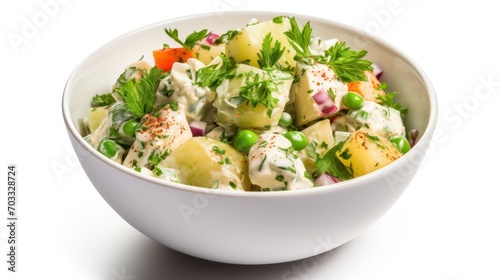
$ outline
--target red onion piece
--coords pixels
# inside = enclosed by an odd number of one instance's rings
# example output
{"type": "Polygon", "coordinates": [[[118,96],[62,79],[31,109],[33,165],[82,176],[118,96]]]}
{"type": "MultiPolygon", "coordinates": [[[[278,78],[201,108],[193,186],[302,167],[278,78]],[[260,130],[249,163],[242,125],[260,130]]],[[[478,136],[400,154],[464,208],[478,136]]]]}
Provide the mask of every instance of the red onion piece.
{"type": "Polygon", "coordinates": [[[194,120],[189,124],[189,126],[194,137],[195,136],[204,136],[207,124],[208,123],[200,121],[194,120]]]}
{"type": "Polygon", "coordinates": [[[408,139],[411,147],[413,148],[416,143],[417,138],[419,134],[419,130],[417,129],[413,129],[409,131],[408,135],[408,139]]]}
{"type": "Polygon", "coordinates": [[[205,40],[209,45],[213,45],[215,42],[220,36],[214,33],[210,33],[205,39],[205,40]]]}
{"type": "Polygon", "coordinates": [[[322,115],[326,116],[334,113],[338,111],[338,108],[325,90],[322,89],[315,93],[312,97],[317,104],[320,108],[322,113],[322,115]]]}
{"type": "Polygon", "coordinates": [[[315,186],[323,186],[333,184],[340,182],[337,178],[334,177],[329,175],[326,173],[322,173],[314,182],[315,186]]]}
{"type": "Polygon", "coordinates": [[[380,66],[375,63],[372,63],[373,70],[373,74],[375,75],[377,79],[380,79],[381,75],[382,77],[383,71],[380,67],[380,66]]]}

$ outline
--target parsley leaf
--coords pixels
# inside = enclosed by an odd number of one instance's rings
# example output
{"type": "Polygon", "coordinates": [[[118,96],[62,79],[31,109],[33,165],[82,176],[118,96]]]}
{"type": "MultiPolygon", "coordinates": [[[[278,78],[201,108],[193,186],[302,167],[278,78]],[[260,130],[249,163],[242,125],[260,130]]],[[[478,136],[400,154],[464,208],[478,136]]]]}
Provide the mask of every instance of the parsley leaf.
{"type": "Polygon", "coordinates": [[[325,64],[331,67],[342,82],[366,81],[367,78],[363,72],[373,70],[372,66],[372,62],[364,59],[361,59],[367,54],[367,50],[354,51],[343,42],[338,41],[336,44],[325,51],[325,55],[320,55],[313,57],[320,63],[325,64]]]}
{"type": "Polygon", "coordinates": [[[312,29],[309,21],[305,25],[301,31],[294,16],[289,18],[291,26],[291,29],[283,33],[288,37],[289,42],[296,52],[295,60],[299,60],[305,58],[309,58],[311,55],[309,47],[312,36],[312,29]]]}
{"type": "Polygon", "coordinates": [[[283,53],[285,49],[284,46],[281,50],[281,44],[277,39],[272,46],[272,35],[270,32],[263,38],[262,48],[258,54],[257,53],[258,59],[258,64],[261,69],[267,69],[275,67],[279,68],[278,62],[283,53]]]}
{"type": "Polygon", "coordinates": [[[367,79],[363,72],[372,70],[372,62],[367,60],[361,59],[367,54],[366,50],[353,51],[343,42],[338,42],[333,46],[328,49],[321,55],[312,55],[310,49],[310,44],[312,37],[312,29],[309,22],[306,23],[301,30],[294,17],[289,17],[291,29],[284,33],[288,38],[291,45],[296,52],[294,59],[297,61],[306,61],[311,57],[319,63],[329,65],[342,82],[366,81],[367,79]]]}
{"type": "Polygon", "coordinates": [[[206,37],[210,34],[207,29],[203,29],[203,30],[197,32],[195,31],[187,36],[184,42],[179,39],[178,29],[171,29],[165,28],[164,30],[168,36],[185,48],[189,50],[190,50],[200,41],[206,37]]]}
{"type": "Polygon", "coordinates": [[[408,114],[408,108],[405,107],[398,103],[395,103],[394,100],[395,95],[399,93],[395,91],[394,92],[390,92],[385,94],[385,96],[378,94],[377,99],[381,101],[382,105],[393,108],[399,111],[400,111],[401,116],[404,116],[407,112],[408,114]]]}
{"type": "Polygon", "coordinates": [[[152,111],[153,109],[156,98],[156,92],[159,85],[161,76],[163,75],[163,71],[155,66],[148,71],[144,70],[141,71],[145,71],[144,76],[138,81],[135,79],[131,79],[114,89],[123,99],[126,105],[127,109],[138,117],[142,117],[152,111]]]}
{"type": "Polygon", "coordinates": [[[91,103],[91,107],[95,107],[108,106],[114,104],[116,101],[110,92],[105,94],[96,94],[92,99],[91,103]]]}
{"type": "Polygon", "coordinates": [[[319,157],[316,159],[317,173],[320,174],[326,172],[340,180],[344,180],[352,178],[352,174],[350,170],[340,161],[336,154],[342,147],[345,141],[340,142],[327,152],[323,158],[319,157]]]}
{"type": "Polygon", "coordinates": [[[214,44],[217,45],[225,43],[233,38],[240,33],[240,30],[228,30],[227,32],[221,35],[220,36],[220,37],[215,40],[214,44]]]}
{"type": "Polygon", "coordinates": [[[272,71],[265,71],[269,74],[267,78],[263,75],[253,72],[248,72],[246,75],[246,81],[245,85],[240,88],[240,93],[239,97],[247,101],[254,107],[260,104],[264,105],[267,109],[267,113],[268,117],[271,117],[273,109],[277,106],[279,100],[272,95],[273,92],[277,92],[279,83],[288,78],[277,78],[273,76],[272,71]]]}
{"type": "Polygon", "coordinates": [[[196,73],[196,79],[195,84],[202,87],[208,86],[211,90],[214,90],[222,83],[224,79],[230,79],[234,77],[236,68],[236,65],[233,60],[230,59],[225,55],[221,53],[220,57],[222,61],[221,63],[215,64],[200,68],[196,73]]]}

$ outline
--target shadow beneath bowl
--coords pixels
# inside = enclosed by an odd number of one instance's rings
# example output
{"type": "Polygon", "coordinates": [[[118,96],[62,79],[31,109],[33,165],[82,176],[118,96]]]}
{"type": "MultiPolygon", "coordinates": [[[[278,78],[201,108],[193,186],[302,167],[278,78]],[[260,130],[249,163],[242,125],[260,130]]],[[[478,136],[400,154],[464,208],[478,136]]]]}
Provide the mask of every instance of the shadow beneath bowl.
{"type": "Polygon", "coordinates": [[[335,259],[341,258],[343,252],[349,247],[348,243],[330,251],[324,253],[310,258],[284,263],[264,265],[238,265],[214,262],[190,256],[176,251],[162,245],[152,240],[145,238],[140,241],[141,244],[136,244],[140,249],[136,253],[125,258],[124,263],[121,265],[128,276],[143,280],[144,279],[152,280],[161,279],[216,279],[220,280],[249,279],[312,279],[312,276],[319,271],[327,264],[331,268],[332,263],[335,263],[335,259]]]}

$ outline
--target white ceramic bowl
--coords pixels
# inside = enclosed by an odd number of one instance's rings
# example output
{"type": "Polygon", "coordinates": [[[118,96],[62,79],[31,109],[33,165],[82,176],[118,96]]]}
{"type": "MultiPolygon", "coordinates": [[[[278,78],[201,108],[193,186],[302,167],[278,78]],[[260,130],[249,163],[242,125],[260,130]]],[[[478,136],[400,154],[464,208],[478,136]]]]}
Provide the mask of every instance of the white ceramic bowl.
{"type": "Polygon", "coordinates": [[[291,261],[313,256],[330,250],[351,240],[379,219],[398,199],[408,186],[421,163],[436,125],[437,117],[437,102],[434,90],[427,77],[417,64],[398,49],[362,31],[329,20],[294,14],[300,25],[310,20],[314,34],[326,38],[336,37],[346,41],[353,49],[368,49],[368,58],[384,68],[383,80],[393,89],[400,91],[398,101],[408,106],[410,110],[407,116],[407,128],[417,128],[420,132],[420,140],[413,149],[396,162],[371,174],[334,185],[305,190],[280,192],[242,192],[220,191],[164,182],[158,179],[148,177],[113,162],[102,155],[85,142],[81,135],[82,119],[88,112],[91,98],[97,93],[107,92],[114,81],[127,65],[144,55],[144,59],[152,63],[151,51],[160,47],[168,40],[163,28],[179,28],[181,38],[193,31],[205,28],[218,33],[244,26],[253,16],[261,21],[268,20],[280,14],[264,12],[226,12],[222,14],[203,14],[160,22],[131,32],[109,42],[91,54],[78,65],[70,77],[64,90],[62,103],[63,115],[69,136],[83,168],[98,192],[120,216],[139,231],[162,244],[176,250],[193,256],[220,262],[240,264],[265,264],[291,261]]]}

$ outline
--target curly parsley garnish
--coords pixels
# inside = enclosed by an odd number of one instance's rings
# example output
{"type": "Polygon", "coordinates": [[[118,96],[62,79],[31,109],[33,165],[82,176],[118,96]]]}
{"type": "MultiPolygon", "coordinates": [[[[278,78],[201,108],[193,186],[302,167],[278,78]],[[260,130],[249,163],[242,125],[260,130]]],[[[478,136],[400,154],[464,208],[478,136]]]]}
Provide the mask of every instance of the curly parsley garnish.
{"type": "Polygon", "coordinates": [[[204,29],[200,31],[195,31],[187,36],[185,40],[185,41],[180,40],[179,37],[178,30],[176,29],[171,29],[165,28],[164,30],[168,36],[178,43],[183,47],[189,50],[193,48],[197,43],[206,37],[211,33],[206,29],[204,29]]]}
{"type": "Polygon", "coordinates": [[[148,71],[146,70],[140,70],[145,72],[143,76],[138,82],[136,79],[131,79],[114,89],[124,101],[128,110],[138,117],[141,117],[152,112],[156,98],[156,92],[160,82],[163,71],[155,66],[148,71]]]}

